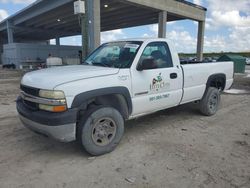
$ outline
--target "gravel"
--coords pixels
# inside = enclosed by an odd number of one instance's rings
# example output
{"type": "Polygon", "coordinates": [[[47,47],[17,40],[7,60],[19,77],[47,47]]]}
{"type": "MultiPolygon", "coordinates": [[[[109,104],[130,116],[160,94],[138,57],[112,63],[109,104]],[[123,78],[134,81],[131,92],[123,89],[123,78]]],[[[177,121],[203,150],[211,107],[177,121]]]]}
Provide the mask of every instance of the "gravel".
{"type": "MultiPolygon", "coordinates": [[[[38,187],[110,187],[146,187],[193,188],[197,187],[226,188],[250,188],[250,95],[222,95],[222,104],[217,114],[211,117],[202,116],[198,111],[196,105],[192,104],[185,105],[158,112],[126,123],[125,135],[116,150],[109,154],[94,158],[88,155],[76,142],[65,144],[38,135],[24,128],[19,119],[15,107],[15,100],[18,94],[20,78],[13,72],[10,79],[5,71],[4,77],[5,81],[0,80],[0,187],[23,187],[27,188],[38,187]]],[[[240,77],[240,82],[236,80],[234,87],[248,90],[248,85],[244,86],[249,80],[244,81],[240,77]]]]}

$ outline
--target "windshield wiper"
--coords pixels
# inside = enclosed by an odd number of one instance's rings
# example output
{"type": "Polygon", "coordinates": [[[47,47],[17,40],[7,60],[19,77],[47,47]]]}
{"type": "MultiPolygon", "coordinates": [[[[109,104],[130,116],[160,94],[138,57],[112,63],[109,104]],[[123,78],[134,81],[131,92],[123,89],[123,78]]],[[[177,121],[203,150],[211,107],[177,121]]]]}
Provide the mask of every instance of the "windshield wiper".
{"type": "Polygon", "coordinates": [[[91,65],[86,61],[82,62],[84,63],[80,63],[83,65],[91,65]]]}

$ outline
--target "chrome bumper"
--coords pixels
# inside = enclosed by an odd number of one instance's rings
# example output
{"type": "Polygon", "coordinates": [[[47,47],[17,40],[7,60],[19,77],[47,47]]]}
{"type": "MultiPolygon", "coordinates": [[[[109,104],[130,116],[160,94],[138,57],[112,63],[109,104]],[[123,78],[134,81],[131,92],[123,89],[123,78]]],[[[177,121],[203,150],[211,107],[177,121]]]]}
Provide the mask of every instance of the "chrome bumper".
{"type": "Polygon", "coordinates": [[[25,126],[26,127],[35,132],[37,132],[53,138],[61,142],[70,142],[76,140],[76,124],[74,123],[67,124],[55,126],[50,126],[38,123],[30,120],[19,114],[20,119],[21,121],[25,126]]]}

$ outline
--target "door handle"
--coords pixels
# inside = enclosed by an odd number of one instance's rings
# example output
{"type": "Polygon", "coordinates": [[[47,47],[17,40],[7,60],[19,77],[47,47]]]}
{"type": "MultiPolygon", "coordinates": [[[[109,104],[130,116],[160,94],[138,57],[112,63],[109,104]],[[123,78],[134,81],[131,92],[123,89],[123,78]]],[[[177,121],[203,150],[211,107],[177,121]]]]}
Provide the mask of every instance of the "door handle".
{"type": "Polygon", "coordinates": [[[176,79],[178,77],[177,73],[171,73],[170,76],[171,79],[176,79]]]}

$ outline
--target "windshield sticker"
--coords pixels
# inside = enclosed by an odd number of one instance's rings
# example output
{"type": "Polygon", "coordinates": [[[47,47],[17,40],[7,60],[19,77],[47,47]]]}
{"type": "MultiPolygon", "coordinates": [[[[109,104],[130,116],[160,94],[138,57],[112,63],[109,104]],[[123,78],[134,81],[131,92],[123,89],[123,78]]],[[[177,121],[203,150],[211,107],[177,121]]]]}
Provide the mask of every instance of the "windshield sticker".
{"type": "Polygon", "coordinates": [[[155,91],[158,92],[160,90],[166,89],[170,87],[170,83],[163,82],[165,81],[163,79],[161,73],[159,73],[159,75],[155,78],[153,78],[152,83],[150,85],[150,89],[151,91],[155,91]]]}
{"type": "Polygon", "coordinates": [[[125,44],[124,48],[129,48],[136,49],[140,46],[137,44],[125,44]]]}

